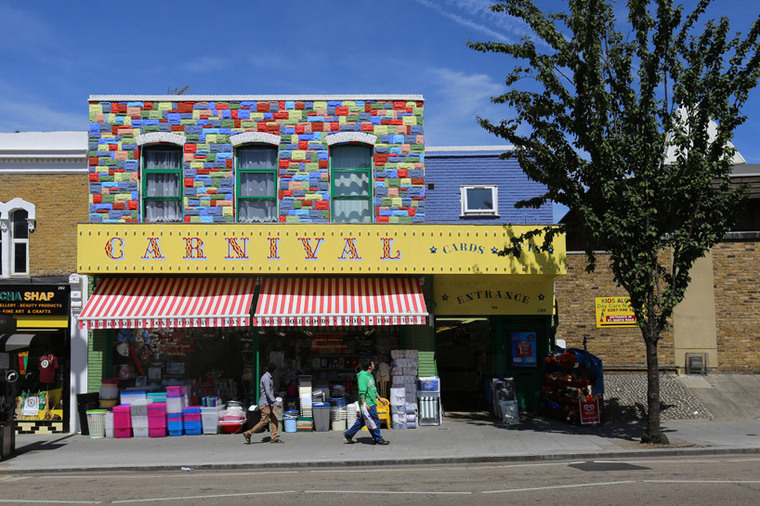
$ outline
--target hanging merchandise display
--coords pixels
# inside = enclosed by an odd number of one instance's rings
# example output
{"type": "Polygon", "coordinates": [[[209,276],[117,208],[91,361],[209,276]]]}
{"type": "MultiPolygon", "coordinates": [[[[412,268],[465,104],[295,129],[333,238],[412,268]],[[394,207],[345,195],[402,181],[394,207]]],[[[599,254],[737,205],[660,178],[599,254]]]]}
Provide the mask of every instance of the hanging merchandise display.
{"type": "Polygon", "coordinates": [[[557,348],[545,358],[546,371],[541,390],[541,398],[539,412],[543,415],[575,424],[603,424],[603,398],[604,390],[602,362],[599,358],[584,350],[570,348],[566,349],[557,348]]]}

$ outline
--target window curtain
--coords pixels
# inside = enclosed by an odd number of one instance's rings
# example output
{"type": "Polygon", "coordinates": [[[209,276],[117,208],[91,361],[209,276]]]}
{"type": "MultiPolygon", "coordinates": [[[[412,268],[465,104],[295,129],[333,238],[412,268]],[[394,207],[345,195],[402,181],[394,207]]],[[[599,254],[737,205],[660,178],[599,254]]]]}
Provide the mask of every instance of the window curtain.
{"type": "Polygon", "coordinates": [[[149,201],[145,203],[146,221],[151,222],[177,222],[182,221],[182,214],[179,201],[149,201]]]}
{"type": "Polygon", "coordinates": [[[272,222],[276,221],[276,206],[274,200],[243,200],[239,204],[238,222],[247,223],[257,223],[272,222]]]}
{"type": "Polygon", "coordinates": [[[332,204],[333,208],[335,221],[341,223],[371,223],[371,214],[369,206],[369,200],[334,200],[332,204]]]}
{"type": "Polygon", "coordinates": [[[277,148],[265,146],[248,146],[237,149],[238,163],[239,169],[275,169],[277,166],[277,159],[278,153],[277,148]]]}
{"type": "Polygon", "coordinates": [[[148,147],[144,149],[144,160],[146,169],[164,169],[181,170],[182,166],[182,150],[177,148],[155,147],[148,147]]]}
{"type": "Polygon", "coordinates": [[[369,177],[367,173],[345,173],[337,172],[333,174],[334,184],[334,197],[361,196],[369,196],[369,177]]]}
{"type": "Polygon", "coordinates": [[[256,196],[261,197],[271,197],[275,195],[274,179],[273,174],[266,172],[268,173],[240,173],[240,197],[252,197],[256,196]]]}

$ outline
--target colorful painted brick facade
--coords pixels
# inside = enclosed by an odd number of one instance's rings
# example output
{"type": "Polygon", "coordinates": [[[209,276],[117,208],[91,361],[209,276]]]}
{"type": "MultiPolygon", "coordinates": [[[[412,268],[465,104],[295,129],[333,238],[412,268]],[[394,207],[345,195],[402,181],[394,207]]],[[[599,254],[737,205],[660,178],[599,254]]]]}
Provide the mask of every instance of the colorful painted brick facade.
{"type": "Polygon", "coordinates": [[[341,133],[351,143],[351,132],[373,139],[373,223],[420,223],[425,221],[424,118],[424,100],[421,96],[341,97],[170,96],[91,96],[89,102],[89,178],[91,223],[142,222],[140,199],[140,137],[149,134],[177,134],[183,138],[183,221],[191,223],[235,223],[235,147],[230,139],[245,132],[255,132],[279,136],[278,213],[280,223],[330,222],[330,146],[341,133]]]}

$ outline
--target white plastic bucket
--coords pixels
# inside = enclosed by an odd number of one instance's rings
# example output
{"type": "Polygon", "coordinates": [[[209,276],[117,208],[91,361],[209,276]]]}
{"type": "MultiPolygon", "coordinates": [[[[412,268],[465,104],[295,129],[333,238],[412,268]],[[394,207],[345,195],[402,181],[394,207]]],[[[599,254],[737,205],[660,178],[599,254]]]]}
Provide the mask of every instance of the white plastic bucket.
{"type": "Polygon", "coordinates": [[[106,410],[102,409],[86,410],[90,438],[103,438],[105,435],[105,416],[106,410]]]}

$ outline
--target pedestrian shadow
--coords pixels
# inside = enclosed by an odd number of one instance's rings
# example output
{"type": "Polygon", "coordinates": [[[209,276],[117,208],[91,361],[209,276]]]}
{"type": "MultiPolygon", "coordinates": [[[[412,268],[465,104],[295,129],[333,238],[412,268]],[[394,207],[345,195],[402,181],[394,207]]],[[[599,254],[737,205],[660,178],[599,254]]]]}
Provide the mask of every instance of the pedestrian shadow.
{"type": "Polygon", "coordinates": [[[56,450],[66,446],[66,440],[78,435],[76,434],[68,434],[53,440],[40,440],[30,441],[27,443],[20,443],[17,435],[15,442],[15,451],[8,458],[14,458],[27,453],[42,451],[56,450]]]}

